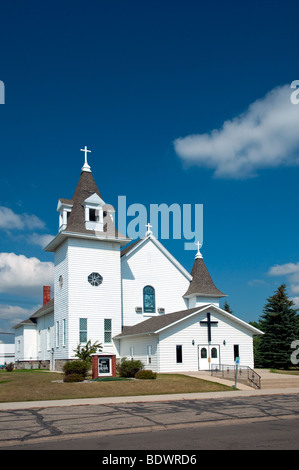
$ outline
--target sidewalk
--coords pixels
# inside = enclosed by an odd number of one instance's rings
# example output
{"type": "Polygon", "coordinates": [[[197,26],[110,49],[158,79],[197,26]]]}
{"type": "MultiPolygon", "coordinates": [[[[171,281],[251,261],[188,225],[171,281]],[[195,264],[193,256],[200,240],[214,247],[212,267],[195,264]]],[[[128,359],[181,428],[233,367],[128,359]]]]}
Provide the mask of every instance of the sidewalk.
{"type": "MultiPolygon", "coordinates": [[[[255,372],[261,376],[261,391],[272,389],[283,389],[298,388],[298,394],[299,392],[299,375],[272,373],[271,373],[269,369],[255,369],[255,372]]],[[[191,372],[185,371],[187,372],[182,372],[182,374],[214,382],[217,382],[226,385],[231,386],[235,383],[230,380],[223,379],[219,377],[212,377],[209,371],[201,371],[191,372]]],[[[242,384],[241,382],[237,382],[237,388],[240,390],[255,390],[248,385],[242,384]]]]}
{"type": "MultiPolygon", "coordinates": [[[[266,395],[293,394],[299,394],[299,376],[279,374],[273,374],[266,370],[255,370],[262,376],[262,390],[257,390],[242,384],[237,384],[238,390],[215,392],[177,394],[175,394],[117,397],[92,398],[44,401],[35,401],[0,403],[0,410],[32,409],[33,408],[59,407],[85,405],[97,405],[123,403],[161,402],[165,401],[188,400],[218,399],[266,395]]],[[[225,384],[231,386],[233,382],[209,376],[209,372],[200,371],[198,372],[184,372],[183,374],[192,376],[203,379],[225,384]]]]}

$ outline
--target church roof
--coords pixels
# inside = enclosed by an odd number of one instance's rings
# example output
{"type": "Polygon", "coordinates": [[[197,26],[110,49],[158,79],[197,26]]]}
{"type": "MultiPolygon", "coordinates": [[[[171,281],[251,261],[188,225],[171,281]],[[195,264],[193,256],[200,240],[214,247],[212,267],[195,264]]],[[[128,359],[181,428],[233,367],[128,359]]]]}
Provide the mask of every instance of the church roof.
{"type": "Polygon", "coordinates": [[[124,255],[129,253],[136,245],[142,241],[142,239],[138,239],[132,243],[131,244],[124,247],[121,251],[121,257],[124,256],[124,255]]]}
{"type": "Polygon", "coordinates": [[[220,314],[253,333],[253,334],[258,335],[264,334],[262,331],[256,328],[237,317],[214,305],[210,304],[204,304],[204,305],[197,307],[176,312],[152,317],[133,326],[124,326],[121,334],[114,337],[114,339],[122,339],[123,337],[153,334],[157,334],[162,330],[167,328],[181,321],[190,316],[200,313],[202,314],[208,311],[214,311],[220,314]]]}
{"type": "Polygon", "coordinates": [[[22,321],[18,324],[11,328],[16,329],[25,324],[32,324],[32,325],[36,324],[36,318],[51,312],[52,311],[54,311],[54,298],[51,299],[51,300],[41,307],[35,312],[27,319],[22,321]]]}
{"type": "Polygon", "coordinates": [[[152,317],[148,319],[133,326],[124,326],[121,334],[118,335],[114,338],[117,339],[126,336],[136,335],[143,334],[155,333],[164,328],[178,321],[183,319],[193,313],[199,311],[207,305],[204,306],[193,308],[171,313],[152,317]]]}
{"type": "Polygon", "coordinates": [[[204,262],[202,257],[196,257],[194,263],[191,273],[192,277],[192,281],[191,281],[188,289],[184,295],[184,297],[188,297],[194,295],[205,295],[219,297],[223,297],[227,294],[222,293],[215,285],[212,279],[204,262]]]}
{"type": "MultiPolygon", "coordinates": [[[[60,198],[59,201],[63,204],[67,204],[72,206],[72,209],[69,215],[66,228],[63,232],[69,232],[81,234],[92,235],[98,234],[100,231],[91,230],[86,228],[85,217],[84,201],[94,194],[96,194],[102,199],[101,194],[93,177],[91,171],[82,171],[72,199],[68,199],[60,198]]],[[[112,206],[105,203],[103,207],[104,213],[104,225],[102,233],[104,237],[120,238],[125,239],[128,238],[118,232],[108,211],[114,210],[112,206]]]]}
{"type": "MultiPolygon", "coordinates": [[[[83,202],[93,194],[97,194],[102,200],[102,197],[91,172],[82,171],[76,188],[72,200],[61,199],[61,202],[69,201],[67,202],[73,205],[72,210],[68,218],[66,230],[71,232],[89,234],[95,234],[95,231],[86,229],[85,220],[85,210],[83,204],[83,202]]],[[[109,234],[117,237],[118,233],[108,213],[104,219],[104,233],[109,230],[109,234]]]]}

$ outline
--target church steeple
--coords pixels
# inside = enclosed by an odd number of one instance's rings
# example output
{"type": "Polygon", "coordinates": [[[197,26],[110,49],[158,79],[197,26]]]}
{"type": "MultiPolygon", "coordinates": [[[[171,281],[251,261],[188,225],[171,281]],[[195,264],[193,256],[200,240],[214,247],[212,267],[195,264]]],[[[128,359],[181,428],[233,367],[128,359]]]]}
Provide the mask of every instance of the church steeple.
{"type": "Polygon", "coordinates": [[[63,240],[66,236],[94,237],[98,239],[102,239],[119,241],[122,245],[131,240],[119,233],[114,224],[114,215],[115,211],[112,205],[105,203],[94,179],[89,165],[87,161],[87,153],[91,151],[86,148],[80,150],[85,152],[85,160],[81,172],[80,177],[73,195],[72,199],[59,199],[57,207],[59,214],[59,233],[54,239],[44,250],[51,251],[57,247],[63,240]]]}
{"type": "MultiPolygon", "coordinates": [[[[196,297],[201,297],[200,303],[205,299],[202,298],[208,298],[212,297],[214,298],[218,298],[226,296],[226,294],[222,293],[215,285],[209,273],[202,256],[200,249],[201,244],[197,243],[198,249],[195,259],[193,267],[191,273],[192,279],[188,288],[184,296],[185,298],[194,299],[192,303],[197,303],[196,297]]],[[[208,301],[204,303],[209,303],[208,301]]]]}

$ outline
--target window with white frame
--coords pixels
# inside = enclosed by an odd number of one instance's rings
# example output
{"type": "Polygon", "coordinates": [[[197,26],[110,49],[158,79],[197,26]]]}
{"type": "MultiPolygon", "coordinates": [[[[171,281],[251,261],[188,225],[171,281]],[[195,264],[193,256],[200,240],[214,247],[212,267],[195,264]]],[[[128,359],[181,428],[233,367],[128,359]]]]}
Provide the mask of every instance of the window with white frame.
{"type": "Polygon", "coordinates": [[[110,319],[104,319],[104,343],[112,343],[112,320],[110,319]]]}
{"type": "Polygon", "coordinates": [[[47,350],[48,352],[51,348],[51,330],[49,326],[47,329],[47,350]]]}
{"type": "Polygon", "coordinates": [[[62,321],[62,346],[64,346],[65,348],[66,342],[66,321],[64,318],[62,321]]]}
{"type": "Polygon", "coordinates": [[[38,330],[37,341],[37,347],[39,353],[41,350],[41,330],[38,330]]]}
{"type": "Polygon", "coordinates": [[[79,342],[82,343],[87,343],[87,318],[80,318],[79,321],[79,342]]]}
{"type": "Polygon", "coordinates": [[[147,348],[147,364],[151,364],[152,354],[152,345],[148,345],[147,348]]]}
{"type": "Polygon", "coordinates": [[[60,336],[59,325],[59,321],[56,321],[56,347],[59,347],[60,341],[60,336]]]}

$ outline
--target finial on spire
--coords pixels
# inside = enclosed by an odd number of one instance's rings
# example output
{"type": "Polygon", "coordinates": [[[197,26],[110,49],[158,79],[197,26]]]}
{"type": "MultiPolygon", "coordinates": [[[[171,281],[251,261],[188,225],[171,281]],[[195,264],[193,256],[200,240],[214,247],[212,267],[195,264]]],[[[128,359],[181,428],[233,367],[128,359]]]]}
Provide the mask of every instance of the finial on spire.
{"type": "Polygon", "coordinates": [[[197,251],[198,250],[196,255],[195,258],[195,259],[202,258],[202,254],[200,253],[200,249],[202,246],[202,245],[199,241],[195,243],[197,247],[197,251]]]}
{"type": "Polygon", "coordinates": [[[82,168],[81,167],[81,171],[84,171],[91,172],[90,166],[88,165],[87,158],[87,153],[91,153],[91,151],[87,149],[87,147],[86,145],[84,149],[81,149],[79,150],[85,152],[85,162],[82,168]]]}
{"type": "Polygon", "coordinates": [[[146,226],[147,230],[146,235],[152,234],[152,231],[150,230],[152,227],[152,226],[149,222],[146,226]]]}

